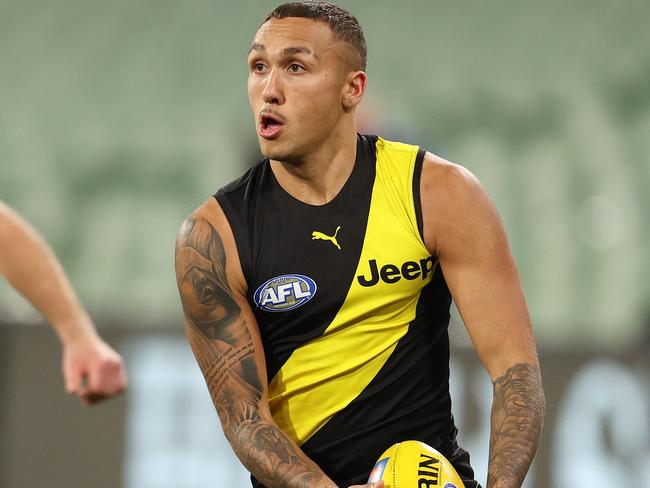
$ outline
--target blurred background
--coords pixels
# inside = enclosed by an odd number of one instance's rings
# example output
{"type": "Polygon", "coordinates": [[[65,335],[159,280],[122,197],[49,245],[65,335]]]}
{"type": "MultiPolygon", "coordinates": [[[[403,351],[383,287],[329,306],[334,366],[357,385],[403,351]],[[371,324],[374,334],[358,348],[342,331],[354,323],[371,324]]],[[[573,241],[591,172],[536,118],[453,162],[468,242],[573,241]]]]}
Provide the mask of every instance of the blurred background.
{"type": "MultiPolygon", "coordinates": [[[[34,224],[53,246],[103,336],[125,356],[132,386],[121,399],[87,410],[65,395],[60,373],[60,348],[53,333],[25,300],[0,281],[0,487],[195,488],[248,486],[247,477],[227,446],[201,376],[185,341],[173,270],[173,241],[182,219],[220,187],[235,178],[259,158],[255,133],[246,95],[246,54],[258,25],[278,1],[71,0],[0,0],[0,197],[34,224]]],[[[525,486],[531,488],[622,485],[650,488],[650,31],[650,4],[645,0],[580,0],[464,2],[441,0],[341,0],[362,23],[369,46],[369,89],[358,118],[362,127],[385,137],[418,144],[473,171],[482,181],[501,212],[521,274],[535,326],[547,392],[548,412],[541,449],[525,486]]],[[[464,446],[470,450],[479,480],[485,483],[491,386],[456,316],[451,324],[453,407],[464,446]]]]}

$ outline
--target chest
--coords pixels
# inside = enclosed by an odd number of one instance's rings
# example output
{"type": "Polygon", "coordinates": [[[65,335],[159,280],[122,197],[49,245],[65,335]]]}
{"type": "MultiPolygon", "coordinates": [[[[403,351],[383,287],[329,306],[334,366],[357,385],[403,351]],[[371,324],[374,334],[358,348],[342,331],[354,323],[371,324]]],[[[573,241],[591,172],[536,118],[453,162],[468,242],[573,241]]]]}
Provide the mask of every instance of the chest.
{"type": "Polygon", "coordinates": [[[430,280],[436,263],[423,245],[412,222],[398,201],[392,202],[389,195],[383,195],[381,186],[365,194],[361,192],[340,205],[329,207],[306,207],[287,205],[283,198],[268,197],[265,210],[256,224],[252,242],[252,266],[249,284],[249,299],[263,334],[269,337],[279,334],[306,334],[313,330],[321,329],[343,308],[350,311],[350,323],[368,314],[389,315],[393,307],[398,307],[415,297],[430,280]]]}

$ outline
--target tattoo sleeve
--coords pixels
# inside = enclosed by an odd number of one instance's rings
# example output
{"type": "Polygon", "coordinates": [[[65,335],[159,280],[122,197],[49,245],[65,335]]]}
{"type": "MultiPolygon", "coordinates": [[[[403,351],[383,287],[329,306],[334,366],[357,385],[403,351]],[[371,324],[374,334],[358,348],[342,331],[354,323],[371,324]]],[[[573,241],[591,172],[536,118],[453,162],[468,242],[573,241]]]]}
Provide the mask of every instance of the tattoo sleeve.
{"type": "Polygon", "coordinates": [[[491,419],[491,429],[487,488],[520,488],[536,451],[541,433],[545,404],[539,368],[531,364],[519,363],[507,370],[505,374],[494,381],[494,395],[491,419]]]}
{"type": "Polygon", "coordinates": [[[211,223],[200,217],[190,217],[185,221],[178,235],[176,250],[176,277],[186,319],[188,339],[201,369],[227,438],[239,459],[249,471],[269,488],[336,488],[322,472],[277,426],[272,420],[260,414],[260,405],[265,399],[266,387],[257,362],[263,354],[257,354],[251,331],[231,290],[226,272],[226,255],[220,235],[211,223]]]}

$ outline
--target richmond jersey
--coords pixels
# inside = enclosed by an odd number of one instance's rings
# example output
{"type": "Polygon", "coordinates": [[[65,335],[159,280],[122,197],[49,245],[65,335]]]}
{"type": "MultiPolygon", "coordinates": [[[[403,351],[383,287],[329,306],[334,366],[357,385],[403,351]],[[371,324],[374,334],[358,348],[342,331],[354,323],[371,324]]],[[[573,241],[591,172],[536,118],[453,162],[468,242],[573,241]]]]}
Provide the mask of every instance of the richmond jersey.
{"type": "MultiPolygon", "coordinates": [[[[471,487],[473,475],[466,453],[457,446],[449,392],[449,347],[447,330],[451,297],[436,258],[430,254],[424,244],[419,189],[424,152],[415,146],[386,141],[378,137],[358,135],[355,167],[342,189],[330,203],[318,206],[303,203],[284,191],[275,178],[268,160],[261,161],[241,178],[222,189],[215,195],[230,223],[249,290],[248,299],[258,322],[266,358],[271,412],[275,421],[338,486],[364,483],[378,456],[393,443],[411,439],[421,440],[444,453],[471,487]]],[[[253,486],[263,486],[253,478],[253,486]]]]}

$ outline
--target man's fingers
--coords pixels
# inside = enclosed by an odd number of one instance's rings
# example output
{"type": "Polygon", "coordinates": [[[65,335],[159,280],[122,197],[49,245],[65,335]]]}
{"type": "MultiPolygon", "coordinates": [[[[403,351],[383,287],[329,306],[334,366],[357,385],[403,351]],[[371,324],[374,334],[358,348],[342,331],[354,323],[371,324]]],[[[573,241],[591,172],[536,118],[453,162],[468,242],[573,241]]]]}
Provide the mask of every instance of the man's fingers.
{"type": "Polygon", "coordinates": [[[64,376],[65,388],[67,393],[73,395],[77,395],[81,392],[84,375],[81,370],[77,369],[66,368],[64,371],[64,376]]]}
{"type": "Polygon", "coordinates": [[[118,386],[118,391],[121,391],[125,389],[128,385],[128,380],[126,372],[126,369],[120,357],[119,364],[119,373],[116,377],[118,383],[117,388],[118,386]]]}
{"type": "Polygon", "coordinates": [[[94,363],[89,372],[88,379],[88,390],[91,392],[96,392],[103,391],[106,389],[108,381],[107,366],[104,359],[99,359],[94,363]]]}
{"type": "Polygon", "coordinates": [[[113,359],[111,363],[109,376],[110,378],[110,386],[109,384],[111,394],[117,394],[121,392],[126,388],[128,381],[126,375],[126,371],[122,359],[119,357],[113,359]]]}
{"type": "Polygon", "coordinates": [[[374,483],[370,483],[363,485],[357,485],[351,486],[348,488],[384,488],[384,484],[383,479],[379,481],[374,483]]]}
{"type": "Polygon", "coordinates": [[[125,368],[121,356],[99,338],[93,336],[84,340],[66,343],[64,347],[63,372],[65,388],[68,393],[78,396],[87,406],[107,398],[117,395],[126,388],[127,381],[125,368]]]}
{"type": "Polygon", "coordinates": [[[100,359],[94,366],[89,373],[88,380],[88,393],[94,397],[101,399],[115,395],[121,392],[126,386],[126,377],[121,359],[109,357],[100,359]]]}
{"type": "Polygon", "coordinates": [[[78,388],[77,385],[76,381],[72,378],[70,378],[66,377],[65,382],[65,388],[67,393],[71,395],[76,393],[78,388]]]}
{"type": "Polygon", "coordinates": [[[80,396],[81,400],[83,401],[85,405],[90,406],[98,403],[106,399],[110,398],[110,396],[102,394],[87,392],[80,396]]]}

